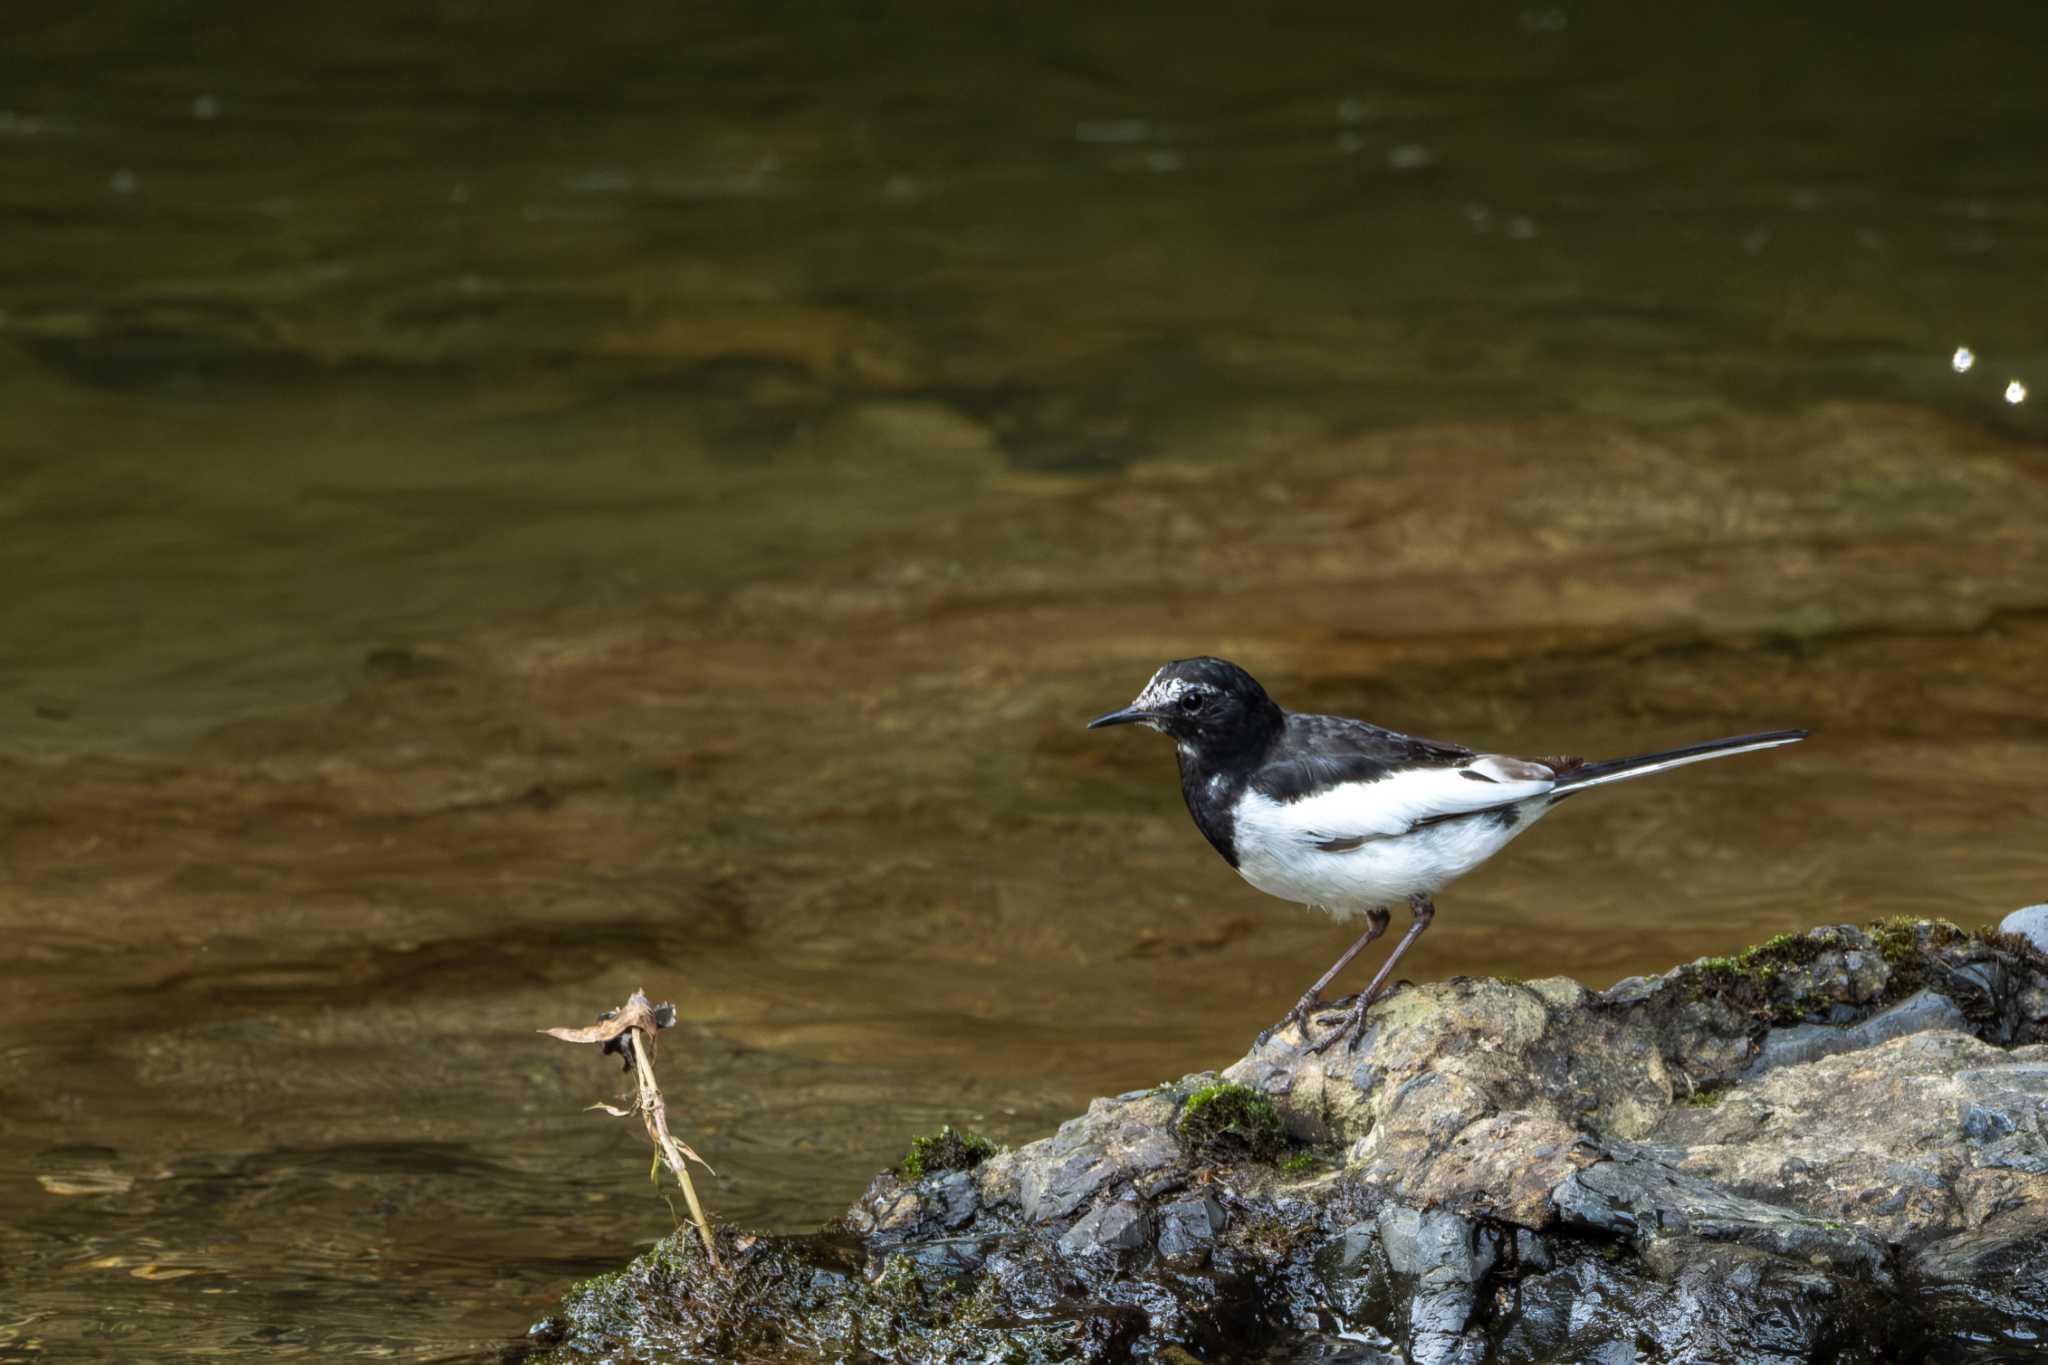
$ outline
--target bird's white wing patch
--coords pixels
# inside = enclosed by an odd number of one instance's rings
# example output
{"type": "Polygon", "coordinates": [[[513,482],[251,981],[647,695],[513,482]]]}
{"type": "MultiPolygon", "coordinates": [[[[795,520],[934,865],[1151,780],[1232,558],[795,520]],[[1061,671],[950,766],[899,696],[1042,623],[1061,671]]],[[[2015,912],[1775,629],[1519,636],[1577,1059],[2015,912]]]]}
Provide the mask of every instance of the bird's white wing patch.
{"type": "Polygon", "coordinates": [[[1376,781],[1347,783],[1272,809],[1266,820],[1305,842],[1336,852],[1371,839],[1404,835],[1427,821],[1490,809],[1545,795],[1555,786],[1551,770],[1542,765],[1503,756],[1481,755],[1457,767],[1402,769],[1376,781]]]}

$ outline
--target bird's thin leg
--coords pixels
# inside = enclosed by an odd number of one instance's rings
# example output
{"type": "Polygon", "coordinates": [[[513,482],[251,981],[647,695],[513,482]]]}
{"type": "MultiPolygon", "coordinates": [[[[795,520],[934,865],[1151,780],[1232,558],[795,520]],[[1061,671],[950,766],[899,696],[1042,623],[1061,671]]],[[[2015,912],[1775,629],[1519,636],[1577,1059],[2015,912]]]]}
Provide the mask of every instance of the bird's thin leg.
{"type": "Polygon", "coordinates": [[[1387,958],[1367,989],[1361,993],[1344,1018],[1330,1034],[1309,1046],[1310,1051],[1321,1052],[1341,1038],[1349,1037],[1349,1047],[1355,1049],[1359,1039],[1363,1036],[1366,1012],[1379,995],[1397,963],[1408,948],[1427,928],[1433,918],[1434,908],[1431,899],[1425,895],[1410,896],[1410,907],[1414,918],[1410,928],[1387,958]]]}
{"type": "Polygon", "coordinates": [[[1291,1023],[1302,1022],[1306,1042],[1306,1020],[1322,1004],[1321,993],[1355,958],[1361,951],[1384,933],[1390,921],[1390,915],[1384,907],[1372,907],[1367,913],[1369,927],[1309,989],[1281,1020],[1265,1029],[1257,1038],[1255,1046],[1262,1045],[1276,1032],[1291,1023]]]}

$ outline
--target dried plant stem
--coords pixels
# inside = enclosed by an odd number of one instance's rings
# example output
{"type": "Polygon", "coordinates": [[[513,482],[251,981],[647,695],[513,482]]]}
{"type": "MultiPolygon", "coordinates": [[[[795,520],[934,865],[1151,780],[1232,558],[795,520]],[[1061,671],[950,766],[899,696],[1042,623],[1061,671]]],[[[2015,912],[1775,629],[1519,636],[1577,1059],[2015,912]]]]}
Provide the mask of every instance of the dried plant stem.
{"type": "MultiPolygon", "coordinates": [[[[665,1100],[654,1073],[652,1061],[657,1030],[674,1023],[675,1014],[672,1005],[654,1006],[643,991],[636,990],[621,1008],[605,1013],[596,1025],[579,1028],[552,1028],[541,1031],[566,1042],[603,1044],[606,1052],[620,1052],[631,1058],[639,1082],[635,1104],[651,1140],[683,1190],[697,1230],[714,1270],[723,1271],[713,1233],[686,1166],[692,1160],[710,1170],[709,1165],[687,1144],[669,1130],[665,1100]]],[[[593,1106],[621,1119],[632,1111],[601,1103],[593,1106]]]]}
{"type": "Polygon", "coordinates": [[[657,1084],[649,1056],[652,1038],[644,1033],[633,1048],[640,1084],[638,1106],[650,1137],[661,1152],[683,1191],[696,1227],[714,1269],[722,1270],[714,1237],[691,1180],[681,1146],[668,1130],[664,1098],[657,1084]]]}

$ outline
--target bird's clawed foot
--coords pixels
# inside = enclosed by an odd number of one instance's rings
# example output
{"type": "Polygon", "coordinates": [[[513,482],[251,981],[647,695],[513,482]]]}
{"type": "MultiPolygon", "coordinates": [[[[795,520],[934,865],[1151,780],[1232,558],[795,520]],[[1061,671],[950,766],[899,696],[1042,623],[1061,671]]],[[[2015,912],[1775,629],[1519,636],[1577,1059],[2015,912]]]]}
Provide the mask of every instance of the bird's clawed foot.
{"type": "Polygon", "coordinates": [[[1254,1047],[1264,1046],[1272,1036],[1292,1024],[1299,1024],[1305,1043],[1310,1039],[1309,1021],[1314,1012],[1322,1007],[1323,1003],[1318,990],[1312,988],[1278,1021],[1264,1029],[1256,1038],[1254,1047]]]}
{"type": "MultiPolygon", "coordinates": [[[[1346,1052],[1355,1052],[1365,1033],[1366,1013],[1376,997],[1372,992],[1363,992],[1354,998],[1350,1007],[1330,1032],[1320,1039],[1307,1042],[1305,1051],[1314,1054],[1321,1054],[1340,1041],[1347,1040],[1346,1052]]],[[[1304,1023],[1304,1034],[1306,1038],[1307,1027],[1304,1023]]]]}

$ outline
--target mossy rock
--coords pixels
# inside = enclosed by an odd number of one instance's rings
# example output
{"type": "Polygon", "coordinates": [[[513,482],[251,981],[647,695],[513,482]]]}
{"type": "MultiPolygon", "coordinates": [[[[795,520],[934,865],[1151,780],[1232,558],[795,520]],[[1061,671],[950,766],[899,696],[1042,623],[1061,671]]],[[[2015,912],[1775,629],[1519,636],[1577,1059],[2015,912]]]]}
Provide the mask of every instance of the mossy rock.
{"type": "Polygon", "coordinates": [[[1901,998],[1915,993],[1927,985],[1926,952],[1953,946],[1968,937],[1958,926],[1943,920],[1922,920],[1907,915],[1872,922],[1868,929],[1875,946],[1887,964],[1890,974],[1887,995],[1901,998]]]}
{"type": "Polygon", "coordinates": [[[1268,1161],[1278,1157],[1288,1143],[1285,1125],[1269,1097],[1241,1084],[1225,1083],[1203,1087],[1190,1095],[1182,1106],[1176,1128],[1183,1149],[1196,1160],[1213,1163],[1243,1160],[1268,1161]]]}
{"type": "Polygon", "coordinates": [[[1766,993],[1788,967],[1810,965],[1824,952],[1849,946],[1836,934],[1821,930],[1781,934],[1732,956],[1703,958],[1696,965],[1701,989],[1727,992],[1749,988],[1766,993]]]}
{"type": "Polygon", "coordinates": [[[901,1164],[902,1172],[913,1180],[941,1172],[973,1169],[996,1153],[997,1147],[986,1138],[971,1132],[963,1132],[947,1124],[935,1133],[915,1138],[901,1164]]]}
{"type": "Polygon", "coordinates": [[[964,1292],[943,1276],[926,1277],[910,1255],[894,1254],[870,1280],[860,1247],[829,1237],[746,1237],[720,1229],[724,1273],[713,1271],[691,1231],[664,1240],[621,1270],[582,1282],[565,1294],[560,1314],[530,1332],[533,1365],[581,1365],[593,1358],[636,1361],[819,1360],[987,1361],[1010,1365],[1063,1365],[1083,1358],[1077,1319],[1067,1316],[1020,1324],[993,1277],[964,1292]]]}
{"type": "Polygon", "coordinates": [[[1968,989],[1958,995],[1953,970],[1961,963],[1991,955],[2048,963],[2023,939],[1991,929],[1967,931],[1947,921],[1901,916],[1872,922],[1861,928],[1843,925],[1780,935],[1732,956],[1703,958],[1682,970],[1688,974],[1684,999],[1729,1007],[1754,1019],[1756,1029],[1813,1021],[1838,1022],[1841,1006],[1864,1010],[1892,1005],[1926,989],[1936,989],[1971,1010],[1968,989]],[[1882,961],[1881,975],[1873,981],[1856,965],[1858,953],[1882,961]]]}
{"type": "Polygon", "coordinates": [[[1934,1344],[2034,1341],[2040,1295],[1991,1309],[1970,1286],[2013,1281],[2040,1259],[2037,1222],[2048,1202],[2033,1198],[2010,1228],[1955,1230],[1953,1214],[1981,1160],[2019,1151],[1995,1115],[2022,1109],[2018,1062],[1994,1050],[2048,1042],[2048,961],[1996,934],[1917,919],[1824,926],[1597,993],[1553,982],[1522,989],[1463,981],[1403,990],[1388,1005],[1374,1066],[1326,1070],[1289,1044],[1256,1050],[1221,1078],[1212,1072],[1102,1101],[1054,1135],[1001,1157],[1002,1179],[934,1175],[986,1158],[987,1143],[947,1128],[919,1141],[899,1170],[874,1181],[848,1220],[808,1237],[754,1237],[719,1228],[720,1272],[686,1230],[619,1272],[580,1284],[532,1338],[535,1365],[586,1365],[593,1360],[988,1362],[1003,1365],[1304,1359],[1332,1354],[1331,1323],[1431,1323],[1453,1271],[1467,1352],[1514,1360],[1683,1355],[1712,1331],[1718,1359],[1921,1360],[1934,1344]],[[1492,1113],[1461,1125],[1486,1145],[1364,1144],[1325,1121],[1318,1147],[1287,1136],[1298,1080],[1312,1078],[1330,1115],[1378,1109],[1388,1132],[1421,1132],[1444,1123],[1439,1088],[1415,1083],[1450,1059],[1498,1049],[1498,1064],[1461,1073],[1492,1113]],[[1859,1155],[1893,1140],[1898,1096],[1935,1083],[1983,1099],[1984,1132],[1920,1124],[1910,1160],[1938,1183],[1896,1205],[1897,1175],[1859,1155]],[[1897,1048],[1853,1027],[1922,988],[1942,993],[1978,1041],[1929,1035],[1897,1048]],[[1772,1025],[1801,1018],[1832,1026],[1862,1060],[1793,1077],[1784,1069],[1814,1038],[1795,1036],[1762,1072],[1753,1070],[1772,1025]],[[1467,1281],[1483,1236],[1503,1249],[1514,1227],[1516,1294],[1496,1296],[1467,1281]],[[1797,1159],[1808,1168],[1781,1205],[1728,1183],[1797,1159]],[[1682,1233],[1637,1241],[1639,1228],[1684,1229],[1722,1195],[1745,1210],[1714,1238],[1682,1233]],[[1645,1083],[1657,1055],[1682,1091],[1676,1114],[1645,1083]],[[1772,1085],[1796,1088],[1802,1113],[1744,1099],[1772,1085]],[[1565,1310],[1575,1298],[1611,1307],[1590,1327],[1565,1310]],[[1570,1207],[1532,1246],[1520,1232],[1570,1207]],[[1709,1115],[1716,1103],[1754,1111],[1709,1115]]]}

